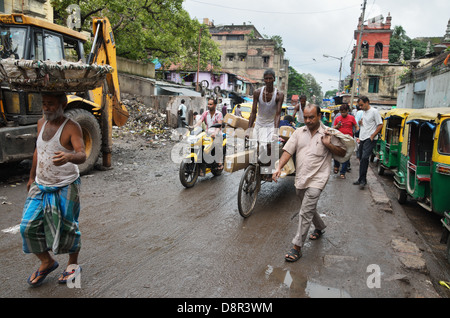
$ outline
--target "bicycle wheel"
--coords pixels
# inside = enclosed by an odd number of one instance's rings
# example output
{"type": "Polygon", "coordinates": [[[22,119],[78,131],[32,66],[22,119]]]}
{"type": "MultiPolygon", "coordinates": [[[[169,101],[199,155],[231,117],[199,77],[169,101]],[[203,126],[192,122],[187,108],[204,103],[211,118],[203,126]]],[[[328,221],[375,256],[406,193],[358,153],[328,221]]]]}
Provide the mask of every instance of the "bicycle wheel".
{"type": "Polygon", "coordinates": [[[260,186],[260,178],[257,172],[256,166],[250,164],[245,170],[240,182],[238,196],[238,209],[241,216],[245,218],[249,217],[252,213],[255,207],[256,201],[260,186]]]}

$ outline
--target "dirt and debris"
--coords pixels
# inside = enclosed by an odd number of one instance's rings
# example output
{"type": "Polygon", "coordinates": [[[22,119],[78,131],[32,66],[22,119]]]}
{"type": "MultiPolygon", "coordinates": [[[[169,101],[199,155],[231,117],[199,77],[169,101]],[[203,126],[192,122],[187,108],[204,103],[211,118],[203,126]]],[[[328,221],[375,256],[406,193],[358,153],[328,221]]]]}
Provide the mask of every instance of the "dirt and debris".
{"type": "Polygon", "coordinates": [[[130,139],[144,141],[149,146],[154,147],[165,146],[172,141],[172,137],[174,129],[167,126],[167,114],[156,110],[147,105],[143,102],[143,98],[138,96],[125,93],[121,95],[122,102],[129,112],[129,118],[126,124],[121,127],[113,127],[113,139],[130,139]]]}

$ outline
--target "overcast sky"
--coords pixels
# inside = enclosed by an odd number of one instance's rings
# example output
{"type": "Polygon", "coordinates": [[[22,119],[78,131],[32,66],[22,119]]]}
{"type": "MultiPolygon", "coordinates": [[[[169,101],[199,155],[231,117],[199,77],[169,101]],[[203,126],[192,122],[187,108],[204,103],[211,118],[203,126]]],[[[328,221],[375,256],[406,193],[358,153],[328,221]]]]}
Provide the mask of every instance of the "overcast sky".
{"type": "MultiPolygon", "coordinates": [[[[260,33],[270,36],[279,35],[283,38],[283,45],[286,50],[286,57],[289,61],[291,66],[301,73],[311,73],[321,85],[324,93],[328,90],[337,88],[339,76],[339,59],[322,57],[325,54],[339,58],[343,57],[342,79],[350,74],[351,49],[356,42],[353,37],[362,9],[363,0],[316,0],[312,1],[298,0],[229,0],[225,1],[209,0],[185,0],[184,7],[189,13],[192,18],[197,18],[201,23],[205,17],[213,20],[215,25],[241,24],[245,23],[254,25],[260,33]]],[[[421,37],[444,36],[450,16],[450,0],[367,0],[365,19],[381,15],[385,18],[390,13],[392,20],[392,29],[397,25],[402,26],[410,38],[421,37]]]]}

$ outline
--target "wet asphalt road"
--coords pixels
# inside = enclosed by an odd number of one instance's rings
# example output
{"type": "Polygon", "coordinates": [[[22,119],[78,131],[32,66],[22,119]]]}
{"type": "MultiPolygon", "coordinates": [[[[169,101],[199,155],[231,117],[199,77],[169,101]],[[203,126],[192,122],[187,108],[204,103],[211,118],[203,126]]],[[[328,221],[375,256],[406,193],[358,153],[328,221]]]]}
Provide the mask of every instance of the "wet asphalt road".
{"type": "MultiPolygon", "coordinates": [[[[437,284],[439,279],[450,281],[450,266],[443,258],[445,246],[436,243],[436,220],[423,232],[416,229],[417,224],[408,215],[408,209],[418,210],[411,202],[405,208],[392,201],[393,213],[382,211],[374,202],[369,189],[362,191],[351,184],[357,173],[358,162],[352,158],[352,171],[344,181],[331,174],[329,182],[321,197],[318,208],[328,226],[325,234],[319,241],[310,241],[305,245],[302,258],[296,263],[286,263],[283,256],[289,249],[298,224],[298,205],[292,176],[282,180],[277,184],[269,183],[262,185],[254,215],[244,220],[237,211],[237,192],[242,171],[217,177],[208,176],[202,179],[191,189],[184,189],[178,179],[178,165],[170,160],[170,147],[155,149],[133,143],[116,143],[113,152],[113,170],[95,171],[82,178],[82,210],[80,221],[83,245],[79,260],[83,269],[78,288],[57,285],[57,279],[67,261],[65,254],[55,256],[61,267],[51,274],[40,288],[30,289],[25,280],[37,268],[38,262],[34,256],[22,254],[20,233],[14,232],[14,226],[19,224],[26,193],[26,183],[21,175],[14,173],[0,184],[0,257],[0,297],[82,297],[97,298],[114,297],[145,298],[247,298],[356,297],[360,298],[449,297],[448,292],[437,284]],[[392,248],[392,241],[399,238],[410,241],[418,246],[426,263],[426,271],[408,269],[400,262],[400,253],[392,248]],[[380,270],[376,287],[370,286],[372,270],[374,265],[380,270]]],[[[369,182],[381,182],[389,197],[395,197],[388,176],[378,178],[374,176],[369,182]]]]}

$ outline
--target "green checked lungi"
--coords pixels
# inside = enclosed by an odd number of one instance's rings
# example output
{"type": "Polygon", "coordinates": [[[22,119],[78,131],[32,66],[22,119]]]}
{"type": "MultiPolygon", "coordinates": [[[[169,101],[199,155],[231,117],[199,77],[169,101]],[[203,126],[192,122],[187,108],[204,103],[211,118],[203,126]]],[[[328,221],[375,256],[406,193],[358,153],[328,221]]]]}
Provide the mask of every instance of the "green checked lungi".
{"type": "Polygon", "coordinates": [[[68,254],[79,252],[81,245],[81,234],[79,230],[78,221],[80,210],[80,204],[79,195],[81,182],[79,177],[75,182],[67,186],[61,187],[50,187],[41,185],[34,182],[31,186],[25,204],[20,229],[23,240],[23,252],[30,253],[38,254],[50,250],[55,254],[68,254]]]}

